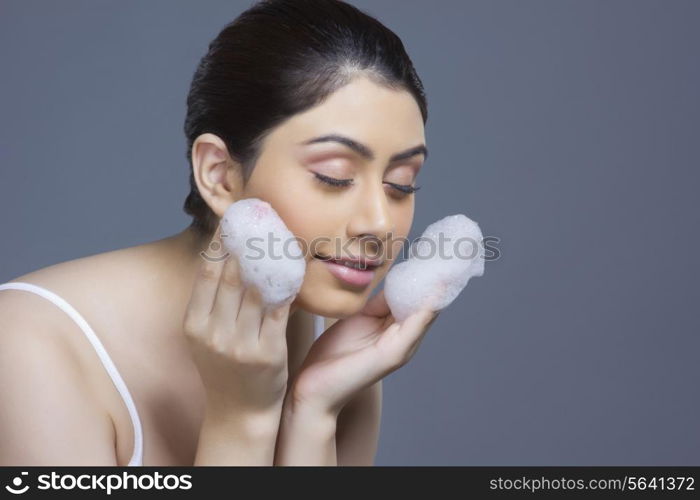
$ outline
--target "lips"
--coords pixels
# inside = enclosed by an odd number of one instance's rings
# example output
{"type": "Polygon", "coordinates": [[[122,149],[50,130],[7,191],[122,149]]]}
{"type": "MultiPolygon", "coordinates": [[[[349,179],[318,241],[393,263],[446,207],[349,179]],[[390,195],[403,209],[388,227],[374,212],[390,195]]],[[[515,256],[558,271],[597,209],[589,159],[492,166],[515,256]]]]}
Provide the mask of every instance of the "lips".
{"type": "Polygon", "coordinates": [[[356,258],[338,258],[317,254],[313,257],[323,261],[361,270],[373,270],[381,266],[385,262],[381,259],[371,259],[362,257],[356,258]]]}
{"type": "Polygon", "coordinates": [[[313,256],[322,261],[330,273],[346,285],[363,288],[372,283],[375,277],[375,269],[385,263],[381,260],[372,260],[363,258],[357,259],[344,258],[336,259],[332,257],[320,255],[313,256]],[[346,263],[355,264],[359,266],[364,266],[364,268],[358,268],[350,266],[346,263]]]}

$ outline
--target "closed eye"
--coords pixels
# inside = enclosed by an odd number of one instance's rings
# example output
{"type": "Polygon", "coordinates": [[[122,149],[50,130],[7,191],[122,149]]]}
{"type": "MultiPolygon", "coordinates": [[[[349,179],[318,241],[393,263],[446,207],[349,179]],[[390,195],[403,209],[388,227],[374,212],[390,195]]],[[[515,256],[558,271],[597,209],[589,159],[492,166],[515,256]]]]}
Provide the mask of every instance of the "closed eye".
{"type": "MultiPolygon", "coordinates": [[[[346,187],[353,184],[353,179],[337,179],[330,177],[314,172],[315,178],[321,182],[325,184],[330,185],[337,187],[346,187]]],[[[384,182],[393,188],[405,194],[411,194],[415,192],[420,189],[420,186],[416,186],[397,184],[389,182],[384,182]]]]}
{"type": "Polygon", "coordinates": [[[322,183],[343,187],[353,184],[353,179],[337,179],[330,177],[314,172],[315,178],[322,182],[322,183]]]}
{"type": "Polygon", "coordinates": [[[385,183],[388,184],[397,189],[405,193],[413,193],[420,189],[420,186],[416,186],[396,184],[388,182],[385,183]]]}

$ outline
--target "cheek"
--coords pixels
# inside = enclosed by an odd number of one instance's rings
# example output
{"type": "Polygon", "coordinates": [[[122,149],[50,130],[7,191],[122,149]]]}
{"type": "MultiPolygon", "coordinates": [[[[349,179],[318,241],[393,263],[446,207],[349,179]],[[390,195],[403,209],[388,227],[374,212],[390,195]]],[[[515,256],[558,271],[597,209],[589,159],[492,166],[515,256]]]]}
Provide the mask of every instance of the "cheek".
{"type": "Polygon", "coordinates": [[[392,211],[392,218],[394,226],[394,234],[403,236],[403,237],[407,236],[412,225],[414,212],[414,203],[411,202],[404,205],[398,206],[392,211]]]}
{"type": "Polygon", "coordinates": [[[384,275],[396,260],[400,260],[402,256],[406,256],[410,247],[410,242],[408,238],[413,222],[414,210],[414,202],[412,201],[401,206],[397,206],[392,214],[392,219],[394,227],[392,233],[387,241],[385,258],[390,261],[384,270],[384,275]]]}
{"type": "Polygon", "coordinates": [[[314,192],[309,186],[309,180],[292,169],[285,169],[278,165],[275,175],[264,178],[260,176],[256,177],[252,176],[247,186],[245,197],[257,197],[269,202],[284,221],[290,231],[300,240],[300,244],[308,246],[302,249],[306,251],[313,240],[317,235],[332,234],[334,217],[328,211],[328,201],[314,192]]]}
{"type": "Polygon", "coordinates": [[[280,215],[291,232],[298,238],[303,250],[306,254],[308,259],[310,259],[312,250],[311,246],[316,244],[316,250],[320,249],[314,239],[318,239],[320,235],[329,234],[329,230],[323,226],[329,222],[322,216],[322,212],[310,209],[307,204],[296,202],[285,208],[280,208],[280,215]]]}
{"type": "Polygon", "coordinates": [[[413,222],[414,208],[414,203],[412,203],[396,208],[392,214],[392,218],[394,226],[394,230],[391,236],[391,240],[388,241],[389,245],[387,259],[394,260],[401,255],[402,252],[406,252],[409,245],[408,237],[413,222]]]}

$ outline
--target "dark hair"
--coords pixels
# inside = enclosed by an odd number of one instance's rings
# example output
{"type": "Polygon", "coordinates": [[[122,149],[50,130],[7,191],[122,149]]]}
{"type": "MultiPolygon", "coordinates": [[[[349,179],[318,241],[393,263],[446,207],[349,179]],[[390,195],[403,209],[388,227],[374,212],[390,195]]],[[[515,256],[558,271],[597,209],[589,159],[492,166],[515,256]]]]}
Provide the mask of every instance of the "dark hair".
{"type": "Polygon", "coordinates": [[[220,221],[199,194],[192,170],[192,144],[199,135],[209,132],[217,135],[224,141],[232,158],[243,166],[244,183],[248,180],[259,155],[262,140],[277,124],[318,104],[329,95],[361,74],[389,88],[407,90],[415,97],[425,123],[427,119],[427,101],[422,84],[399,37],[377,20],[353,6],[339,0],[261,0],[227,24],[209,45],[208,52],[200,61],[193,77],[187,99],[187,112],[184,129],[187,140],[187,158],[190,165],[190,191],[183,205],[184,211],[193,217],[191,225],[201,237],[213,233],[220,221]]]}

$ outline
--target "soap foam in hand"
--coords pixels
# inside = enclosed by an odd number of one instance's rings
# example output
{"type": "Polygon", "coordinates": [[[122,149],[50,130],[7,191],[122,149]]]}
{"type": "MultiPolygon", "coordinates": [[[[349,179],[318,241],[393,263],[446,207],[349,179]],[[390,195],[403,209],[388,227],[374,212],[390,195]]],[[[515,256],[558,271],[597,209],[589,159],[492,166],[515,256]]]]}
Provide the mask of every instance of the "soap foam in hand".
{"type": "Polygon", "coordinates": [[[447,216],[428,226],[420,238],[414,242],[408,259],[393,266],[389,271],[385,279],[384,290],[385,297],[394,318],[400,322],[421,308],[436,311],[443,309],[452,303],[473,276],[482,276],[484,272],[483,237],[478,224],[463,214],[447,216]]]}
{"type": "Polygon", "coordinates": [[[273,307],[280,305],[297,294],[303,282],[306,266],[302,250],[298,242],[269,203],[257,198],[246,198],[230,204],[221,220],[221,233],[223,246],[237,258],[241,272],[241,280],[247,286],[255,286],[259,291],[266,306],[273,307]]]}

